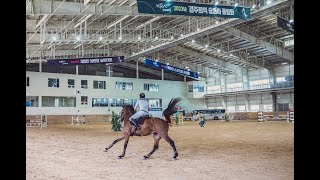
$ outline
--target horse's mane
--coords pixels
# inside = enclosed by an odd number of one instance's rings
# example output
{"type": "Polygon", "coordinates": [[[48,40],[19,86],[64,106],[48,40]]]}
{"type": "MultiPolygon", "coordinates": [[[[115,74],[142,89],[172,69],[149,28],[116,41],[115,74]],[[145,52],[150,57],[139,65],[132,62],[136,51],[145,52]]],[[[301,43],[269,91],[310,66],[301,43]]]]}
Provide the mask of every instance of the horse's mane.
{"type": "Polygon", "coordinates": [[[129,104],[125,104],[127,105],[123,105],[123,109],[126,108],[128,108],[130,112],[133,112],[134,110],[133,106],[129,104]]]}

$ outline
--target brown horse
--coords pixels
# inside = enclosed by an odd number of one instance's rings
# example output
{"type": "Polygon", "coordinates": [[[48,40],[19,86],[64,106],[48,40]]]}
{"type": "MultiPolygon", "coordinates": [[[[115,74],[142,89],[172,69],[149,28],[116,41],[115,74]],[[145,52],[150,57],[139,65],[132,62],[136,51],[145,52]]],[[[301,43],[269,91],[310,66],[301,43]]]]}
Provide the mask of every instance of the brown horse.
{"type": "Polygon", "coordinates": [[[124,148],[121,155],[116,158],[120,159],[125,156],[127,146],[130,136],[145,136],[153,134],[154,141],[154,145],[152,151],[143,157],[146,159],[150,157],[159,147],[159,142],[161,138],[164,138],[172,147],[174,151],[174,155],[172,159],[176,160],[178,153],[175,146],[174,142],[168,135],[169,125],[171,122],[170,116],[175,113],[177,110],[176,104],[182,99],[178,98],[173,98],[168,105],[167,109],[163,110],[163,114],[166,120],[161,119],[156,117],[154,118],[149,117],[145,119],[143,124],[142,124],[140,129],[135,130],[134,126],[130,124],[129,118],[134,114],[134,108],[130,105],[123,106],[121,113],[121,121],[123,121],[123,136],[113,141],[113,143],[106,148],[105,151],[106,152],[115,144],[121,140],[125,139],[124,148]]]}

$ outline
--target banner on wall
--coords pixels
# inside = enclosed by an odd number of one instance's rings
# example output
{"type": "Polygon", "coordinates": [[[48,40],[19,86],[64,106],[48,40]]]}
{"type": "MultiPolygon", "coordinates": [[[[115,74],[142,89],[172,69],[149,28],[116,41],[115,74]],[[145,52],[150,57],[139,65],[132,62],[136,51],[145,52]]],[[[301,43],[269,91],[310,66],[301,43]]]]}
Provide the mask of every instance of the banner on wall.
{"type": "Polygon", "coordinates": [[[251,15],[250,14],[250,7],[228,6],[209,4],[188,3],[184,2],[163,1],[157,0],[137,0],[138,9],[138,13],[154,14],[173,15],[196,16],[203,16],[214,17],[229,18],[250,19],[251,15]]]}
{"type": "Polygon", "coordinates": [[[60,59],[48,60],[48,65],[52,65],[50,66],[56,65],[60,66],[61,65],[78,65],[95,64],[100,64],[117,63],[123,63],[124,61],[124,56],[114,56],[112,57],[101,57],[85,58],[67,59],[60,59]]]}
{"type": "Polygon", "coordinates": [[[196,72],[190,71],[176,67],[172,66],[162,63],[154,61],[150,59],[145,59],[145,64],[149,66],[157,68],[166,70],[167,71],[174,72],[178,74],[179,74],[193,78],[198,78],[198,73],[196,72]]]}

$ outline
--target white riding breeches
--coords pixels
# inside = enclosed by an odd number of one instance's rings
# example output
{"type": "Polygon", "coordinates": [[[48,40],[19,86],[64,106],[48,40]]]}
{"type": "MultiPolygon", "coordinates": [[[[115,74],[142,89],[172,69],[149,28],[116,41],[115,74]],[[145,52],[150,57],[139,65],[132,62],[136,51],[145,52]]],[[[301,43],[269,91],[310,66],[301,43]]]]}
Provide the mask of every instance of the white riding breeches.
{"type": "Polygon", "coordinates": [[[131,119],[131,118],[136,120],[141,117],[147,115],[148,115],[148,113],[144,111],[139,111],[137,112],[129,118],[131,119]]]}

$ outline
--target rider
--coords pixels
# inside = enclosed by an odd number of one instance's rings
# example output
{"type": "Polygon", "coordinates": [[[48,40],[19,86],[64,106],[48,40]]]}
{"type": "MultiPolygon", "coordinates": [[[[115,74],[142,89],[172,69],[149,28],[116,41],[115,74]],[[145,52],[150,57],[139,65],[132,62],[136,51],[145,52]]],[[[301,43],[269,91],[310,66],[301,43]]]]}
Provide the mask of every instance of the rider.
{"type": "Polygon", "coordinates": [[[140,93],[140,98],[136,103],[134,109],[135,112],[139,106],[139,111],[138,111],[133,115],[129,118],[131,124],[135,126],[136,129],[140,127],[137,121],[137,119],[139,119],[141,117],[149,114],[148,110],[149,108],[149,104],[147,100],[145,100],[145,95],[144,93],[140,93]]]}

